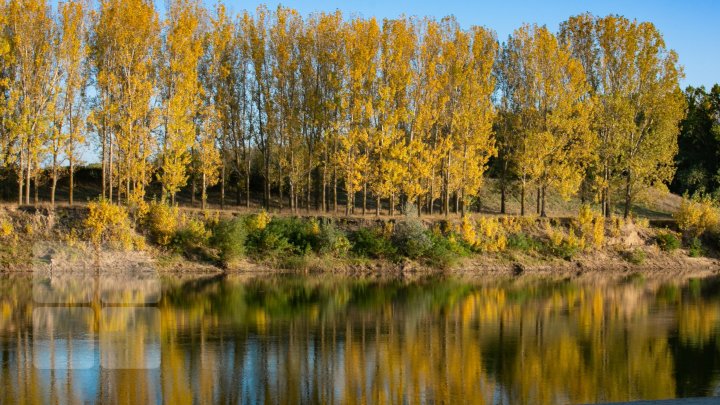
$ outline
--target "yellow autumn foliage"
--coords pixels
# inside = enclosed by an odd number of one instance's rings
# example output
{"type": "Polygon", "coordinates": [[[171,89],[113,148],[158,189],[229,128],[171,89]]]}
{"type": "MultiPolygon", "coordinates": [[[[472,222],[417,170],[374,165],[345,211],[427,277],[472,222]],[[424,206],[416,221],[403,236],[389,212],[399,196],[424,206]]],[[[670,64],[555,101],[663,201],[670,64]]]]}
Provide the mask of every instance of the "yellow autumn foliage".
{"type": "Polygon", "coordinates": [[[580,208],[577,218],[573,221],[573,226],[578,235],[583,241],[583,248],[589,248],[600,249],[604,246],[605,238],[605,220],[601,213],[593,211],[589,205],[585,204],[580,207],[580,208]]]}
{"type": "Polygon", "coordinates": [[[504,251],[507,245],[507,237],[506,232],[499,219],[495,217],[487,217],[483,216],[477,221],[478,229],[478,233],[477,240],[475,245],[479,250],[487,252],[497,252],[504,251]]]}
{"type": "Polygon", "coordinates": [[[674,216],[678,223],[679,228],[685,233],[694,237],[698,237],[708,231],[716,231],[720,222],[720,214],[716,206],[709,198],[705,197],[692,200],[694,199],[683,198],[679,209],[674,216]]]}
{"type": "Polygon", "coordinates": [[[170,206],[162,202],[152,202],[149,206],[149,211],[147,217],[147,226],[151,237],[154,242],[161,246],[166,246],[170,244],[179,226],[179,219],[180,221],[179,211],[177,206],[170,206]]]}
{"type": "Polygon", "coordinates": [[[106,200],[89,202],[88,206],[89,212],[84,222],[84,228],[87,235],[92,244],[98,249],[105,244],[115,248],[121,248],[125,250],[130,250],[136,243],[133,230],[130,223],[127,210],[122,206],[113,204],[106,200]]]}

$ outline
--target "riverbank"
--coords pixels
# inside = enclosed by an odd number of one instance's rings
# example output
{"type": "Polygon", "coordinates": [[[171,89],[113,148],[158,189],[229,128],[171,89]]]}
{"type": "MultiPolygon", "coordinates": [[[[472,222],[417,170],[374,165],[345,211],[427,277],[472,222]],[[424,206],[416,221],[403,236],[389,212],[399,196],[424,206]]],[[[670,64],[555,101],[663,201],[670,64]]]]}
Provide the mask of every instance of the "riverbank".
{"type": "Polygon", "coordinates": [[[218,212],[187,212],[158,204],[151,204],[141,212],[129,212],[116,206],[42,208],[8,207],[0,209],[0,272],[26,272],[43,263],[72,271],[80,262],[83,267],[115,268],[121,263],[143,263],[165,273],[301,273],[327,273],[367,277],[414,277],[435,274],[448,274],[466,277],[509,276],[528,274],[574,277],[589,274],[640,274],[706,276],[720,274],[720,263],[711,244],[688,246],[674,223],[664,222],[661,227],[642,219],[624,221],[620,218],[603,219],[588,209],[575,218],[556,219],[484,216],[431,220],[409,216],[401,219],[353,221],[319,217],[275,217],[264,212],[240,216],[218,212]],[[52,244],[43,250],[37,247],[52,244]]]}

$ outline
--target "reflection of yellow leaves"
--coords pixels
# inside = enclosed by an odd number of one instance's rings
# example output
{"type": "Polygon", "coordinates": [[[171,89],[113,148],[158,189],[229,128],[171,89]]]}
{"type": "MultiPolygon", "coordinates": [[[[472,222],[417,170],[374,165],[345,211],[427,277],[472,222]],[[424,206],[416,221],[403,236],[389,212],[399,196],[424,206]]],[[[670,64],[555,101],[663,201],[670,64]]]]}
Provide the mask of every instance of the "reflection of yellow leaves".
{"type": "Polygon", "coordinates": [[[702,345],[708,342],[717,330],[720,317],[720,307],[715,304],[707,304],[702,301],[697,303],[681,304],[678,314],[678,332],[683,342],[702,345]]]}

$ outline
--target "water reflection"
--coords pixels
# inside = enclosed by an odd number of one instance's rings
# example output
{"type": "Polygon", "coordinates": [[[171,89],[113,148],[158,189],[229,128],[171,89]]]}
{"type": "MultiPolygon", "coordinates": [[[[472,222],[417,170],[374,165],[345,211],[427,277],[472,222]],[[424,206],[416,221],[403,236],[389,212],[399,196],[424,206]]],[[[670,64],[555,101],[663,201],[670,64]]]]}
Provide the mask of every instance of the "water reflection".
{"type": "Polygon", "coordinates": [[[713,279],[669,282],[634,280],[611,282],[517,279],[472,283],[449,279],[414,282],[388,282],[326,278],[166,278],[160,283],[127,283],[127,293],[114,291],[112,304],[102,300],[102,283],[68,283],[51,278],[43,284],[51,298],[64,290],[77,301],[68,307],[33,302],[33,278],[4,276],[0,282],[0,403],[164,403],[168,404],[253,403],[581,403],[720,394],[720,281],[713,279]],[[160,298],[137,306],[138,297],[160,298]]]}

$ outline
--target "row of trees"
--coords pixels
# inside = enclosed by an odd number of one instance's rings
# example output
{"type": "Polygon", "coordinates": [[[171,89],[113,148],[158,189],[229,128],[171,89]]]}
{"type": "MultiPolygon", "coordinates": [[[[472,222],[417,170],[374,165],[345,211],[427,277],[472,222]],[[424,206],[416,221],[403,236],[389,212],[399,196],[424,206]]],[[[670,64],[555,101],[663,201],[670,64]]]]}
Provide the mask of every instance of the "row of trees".
{"type": "Polygon", "coordinates": [[[275,190],[281,208],[286,200],[293,213],[301,207],[338,210],[338,194],[347,195],[346,213],[373,205],[379,214],[382,201],[387,201],[391,214],[398,203],[410,200],[430,213],[439,206],[446,215],[453,205],[464,214],[473,197],[478,194],[488,168],[499,180],[503,213],[508,188],[520,185],[522,215],[529,190],[537,190],[538,212],[545,215],[545,194],[550,189],[569,197],[579,191],[598,196],[608,214],[616,191],[622,190],[627,213],[638,190],[672,178],[679,120],[684,116],[685,102],[677,84],[681,74],[675,53],[668,50],[655,26],[615,16],[600,18],[587,14],[569,18],[555,35],[544,26],[522,25],[501,45],[492,31],[482,27],[461,28],[454,18],[344,19],[340,12],[301,16],[294,10],[282,7],[229,16],[222,4],[209,11],[197,0],[171,0],[162,19],[150,0],[65,1],[54,11],[47,0],[7,0],[2,5],[0,163],[17,173],[19,203],[30,203],[30,192],[43,168],[50,168],[53,193],[64,164],[69,166],[71,204],[79,146],[88,140],[97,147],[102,165],[102,197],[135,205],[144,199],[149,182],[161,182],[164,198],[174,202],[177,192],[191,184],[193,199],[199,187],[204,205],[209,187],[219,183],[221,206],[226,204],[226,190],[236,191],[236,203],[250,204],[251,178],[262,179],[264,206],[268,206],[275,190]]]}

